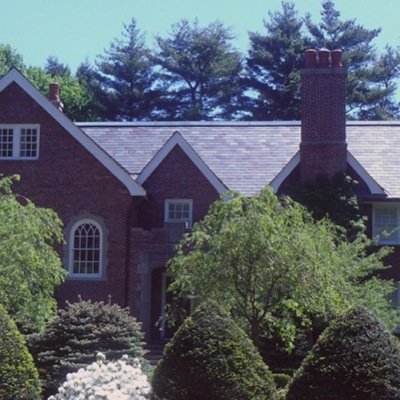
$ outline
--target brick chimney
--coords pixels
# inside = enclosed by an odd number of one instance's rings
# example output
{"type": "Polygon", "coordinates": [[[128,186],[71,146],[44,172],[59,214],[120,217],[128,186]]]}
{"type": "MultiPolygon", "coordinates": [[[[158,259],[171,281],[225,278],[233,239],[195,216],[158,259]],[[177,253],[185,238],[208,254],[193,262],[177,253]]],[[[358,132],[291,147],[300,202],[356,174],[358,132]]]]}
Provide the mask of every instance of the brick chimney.
{"type": "Polygon", "coordinates": [[[59,83],[54,82],[49,84],[49,99],[50,101],[58,110],[63,111],[64,104],[60,101],[59,90],[60,88],[59,83]]]}
{"type": "Polygon", "coordinates": [[[342,52],[338,50],[331,51],[325,50],[307,50],[305,56],[305,67],[301,71],[301,112],[300,175],[301,182],[312,181],[321,174],[330,178],[339,172],[346,172],[347,167],[346,156],[347,152],[346,135],[346,87],[347,69],[342,66],[342,52]]]}

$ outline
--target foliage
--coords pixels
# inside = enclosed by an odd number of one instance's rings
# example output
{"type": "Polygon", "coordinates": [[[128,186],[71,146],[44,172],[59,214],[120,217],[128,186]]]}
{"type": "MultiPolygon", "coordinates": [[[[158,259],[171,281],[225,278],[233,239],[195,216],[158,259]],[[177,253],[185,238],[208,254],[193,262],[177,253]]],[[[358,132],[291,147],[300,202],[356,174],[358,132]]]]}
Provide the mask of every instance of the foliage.
{"type": "Polygon", "coordinates": [[[28,350],[25,340],[4,308],[0,304],[0,398],[3,400],[25,400],[40,399],[41,390],[39,376],[31,355],[28,350]]]}
{"type": "Polygon", "coordinates": [[[342,20],[340,12],[336,10],[333,1],[323,0],[322,5],[321,18],[320,22],[314,22],[309,13],[304,19],[298,17],[294,2],[282,1],[282,11],[268,13],[269,19],[264,21],[265,33],[250,33],[250,47],[247,59],[247,77],[244,81],[245,90],[249,95],[246,110],[251,119],[268,120],[284,119],[289,120],[300,118],[300,105],[299,90],[300,84],[299,71],[303,66],[303,53],[308,48],[326,48],[330,50],[341,49],[344,55],[344,65],[348,68],[347,93],[347,109],[349,117],[355,119],[391,119],[399,116],[399,106],[394,97],[400,65],[400,52],[387,46],[382,55],[378,56],[372,41],[379,35],[380,29],[367,30],[354,19],[342,20]]]}
{"type": "Polygon", "coordinates": [[[242,66],[240,53],[231,46],[233,37],[229,29],[225,28],[222,23],[216,21],[203,28],[199,26],[197,18],[192,25],[185,19],[174,25],[169,38],[165,39],[158,36],[157,41],[160,50],[156,57],[156,63],[161,66],[160,79],[168,84],[168,91],[163,98],[163,112],[165,119],[180,120],[195,120],[228,119],[234,116],[241,92],[239,81],[242,66]]]}
{"type": "Polygon", "coordinates": [[[286,400],[319,400],[347,399],[360,400],[392,400],[400,398],[400,353],[398,343],[373,315],[364,308],[357,307],[350,310],[331,324],[319,338],[314,348],[303,362],[301,367],[296,373],[289,387],[286,400]]]}
{"type": "Polygon", "coordinates": [[[398,76],[398,70],[400,63],[400,56],[398,52],[393,59],[397,68],[391,69],[382,68],[379,64],[386,56],[379,61],[377,54],[372,42],[380,34],[380,29],[369,30],[357,23],[355,19],[341,20],[341,13],[335,9],[334,1],[329,0],[322,1],[321,21],[318,25],[312,22],[310,15],[306,15],[306,25],[311,36],[311,40],[315,48],[342,49],[344,56],[344,65],[348,68],[347,93],[347,102],[348,112],[351,117],[358,119],[373,119],[382,118],[387,119],[396,117],[396,107],[392,96],[396,88],[395,80],[398,76]]]}
{"type": "Polygon", "coordinates": [[[303,22],[298,16],[294,3],[282,1],[282,11],[269,12],[269,21],[264,21],[265,35],[255,32],[249,32],[250,45],[246,68],[247,76],[244,82],[250,93],[247,104],[247,110],[252,120],[285,120],[300,119],[300,75],[299,71],[303,66],[303,54],[308,45],[302,32],[303,22]]]}
{"type": "Polygon", "coordinates": [[[374,271],[384,268],[381,259],[389,251],[385,247],[372,254],[366,253],[372,243],[363,235],[359,235],[351,242],[337,236],[337,227],[326,219],[315,222],[304,207],[288,198],[280,199],[268,188],[260,194],[249,199],[233,193],[227,202],[222,198],[213,204],[205,218],[194,225],[192,232],[178,246],[176,255],[171,261],[169,268],[176,276],[171,288],[181,297],[191,296],[200,301],[210,298],[230,308],[233,317],[249,331],[254,342],[258,344],[261,334],[278,334],[289,349],[293,345],[298,320],[306,327],[310,327],[315,319],[329,320],[350,304],[365,303],[392,325],[397,323],[396,311],[389,307],[388,298],[393,290],[393,283],[371,276],[374,271]]]}
{"type": "Polygon", "coordinates": [[[171,342],[166,346],[163,357],[155,369],[152,383],[154,392],[157,397],[171,400],[229,399],[238,400],[275,399],[275,390],[272,375],[268,369],[263,363],[261,358],[254,346],[243,331],[232,321],[229,315],[216,303],[212,301],[207,301],[200,306],[183,324],[175,334],[171,342]]]}
{"type": "Polygon", "coordinates": [[[130,314],[128,309],[124,309],[115,304],[99,302],[81,301],[72,304],[68,303],[66,309],[60,310],[58,315],[49,322],[44,333],[34,335],[30,337],[30,347],[43,381],[48,393],[54,393],[64,380],[68,372],[73,372],[95,361],[97,352],[102,352],[111,360],[119,359],[125,354],[134,358],[143,356],[145,352],[143,348],[143,336],[140,325],[130,314]]]}
{"type": "Polygon", "coordinates": [[[95,399],[98,400],[114,400],[119,399],[142,400],[147,399],[150,392],[150,386],[146,377],[142,371],[139,360],[135,359],[132,366],[127,355],[115,362],[106,362],[106,358],[103,353],[98,353],[97,357],[97,361],[86,367],[81,369],[77,372],[68,374],[66,382],[58,389],[58,393],[54,396],[50,396],[49,400],[95,399]]]}
{"type": "Polygon", "coordinates": [[[62,222],[53,210],[37,207],[28,199],[24,198],[13,193],[11,188],[13,181],[20,179],[16,176],[6,177],[0,177],[0,302],[17,323],[25,328],[36,329],[41,329],[56,309],[56,302],[54,298],[54,290],[57,285],[61,284],[65,276],[65,271],[62,266],[58,253],[54,250],[54,245],[63,241],[62,222]]]}
{"type": "Polygon", "coordinates": [[[109,49],[105,51],[106,55],[100,56],[97,64],[98,70],[96,75],[103,89],[103,93],[97,90],[97,94],[102,96],[101,101],[103,109],[103,113],[102,117],[110,120],[125,121],[146,120],[150,119],[155,108],[158,95],[158,91],[154,87],[154,83],[156,79],[153,65],[150,59],[152,54],[145,44],[143,35],[137,27],[135,19],[134,18],[128,26],[124,25],[123,39],[115,39],[111,44],[109,49]]]}
{"type": "Polygon", "coordinates": [[[0,44],[0,76],[2,76],[8,72],[12,67],[16,68],[22,72],[24,71],[26,67],[23,61],[22,55],[20,54],[8,44],[0,44]]]}
{"type": "MultiPolygon", "coordinates": [[[[340,173],[330,179],[325,176],[320,176],[314,181],[299,185],[292,190],[290,194],[292,198],[302,204],[311,212],[314,219],[320,220],[326,217],[330,219],[333,223],[345,229],[346,236],[350,240],[355,239],[357,235],[363,233],[365,229],[364,219],[361,213],[359,201],[355,193],[357,182],[350,177],[340,173]]],[[[344,233],[339,230],[339,234],[344,233]]]]}

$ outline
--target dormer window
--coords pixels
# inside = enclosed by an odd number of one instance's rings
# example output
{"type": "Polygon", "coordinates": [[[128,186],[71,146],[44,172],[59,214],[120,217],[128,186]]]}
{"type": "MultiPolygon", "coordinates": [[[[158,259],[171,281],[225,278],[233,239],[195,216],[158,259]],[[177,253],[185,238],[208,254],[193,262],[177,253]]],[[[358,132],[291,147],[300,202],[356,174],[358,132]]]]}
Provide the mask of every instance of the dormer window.
{"type": "Polygon", "coordinates": [[[188,229],[192,226],[192,203],[193,203],[191,199],[167,199],[165,202],[165,222],[170,223],[184,223],[188,229]]]}
{"type": "Polygon", "coordinates": [[[24,160],[33,159],[38,159],[39,153],[39,131],[40,133],[39,125],[28,125],[25,124],[21,125],[0,125],[0,159],[20,159],[24,160]]]}

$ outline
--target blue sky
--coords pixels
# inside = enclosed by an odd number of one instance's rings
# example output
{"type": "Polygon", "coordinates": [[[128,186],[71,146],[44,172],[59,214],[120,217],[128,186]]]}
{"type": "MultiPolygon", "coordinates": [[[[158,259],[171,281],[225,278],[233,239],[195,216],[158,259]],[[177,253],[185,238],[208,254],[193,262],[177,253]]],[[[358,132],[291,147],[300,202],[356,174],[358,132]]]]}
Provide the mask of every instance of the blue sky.
{"type": "MultiPolygon", "coordinates": [[[[198,16],[200,25],[205,25],[218,19],[226,25],[232,27],[237,36],[235,45],[244,52],[248,49],[248,31],[263,32],[263,19],[268,17],[268,10],[275,11],[281,9],[281,0],[57,0],[1,0],[2,20],[0,27],[0,43],[9,44],[22,55],[27,65],[44,66],[49,56],[55,56],[62,62],[69,65],[74,73],[79,64],[87,58],[91,62],[108,47],[112,40],[121,36],[124,23],[128,24],[134,16],[140,29],[146,34],[148,44],[152,46],[154,35],[167,36],[172,24],[183,18],[192,20],[198,16]]],[[[382,27],[382,32],[375,43],[378,50],[389,44],[396,47],[400,44],[399,0],[335,0],[336,7],[346,19],[355,18],[360,24],[369,29],[382,27]]],[[[295,1],[300,17],[307,12],[312,14],[314,22],[318,19],[321,8],[321,0],[299,0],[295,1]]]]}

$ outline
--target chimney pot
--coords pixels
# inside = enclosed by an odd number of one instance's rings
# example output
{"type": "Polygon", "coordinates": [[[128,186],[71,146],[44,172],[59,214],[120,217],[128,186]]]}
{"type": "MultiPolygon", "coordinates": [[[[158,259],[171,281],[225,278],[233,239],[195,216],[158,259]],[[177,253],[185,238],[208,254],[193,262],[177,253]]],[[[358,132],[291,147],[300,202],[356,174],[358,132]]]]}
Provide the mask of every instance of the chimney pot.
{"type": "Polygon", "coordinates": [[[60,101],[59,92],[59,83],[55,82],[49,84],[49,92],[50,92],[49,96],[49,100],[52,101],[60,101]]]}
{"type": "Polygon", "coordinates": [[[317,65],[316,59],[317,57],[317,51],[313,49],[307,49],[305,53],[305,67],[308,68],[315,68],[317,65]]]}
{"type": "Polygon", "coordinates": [[[332,67],[336,68],[340,68],[343,67],[342,60],[342,51],[337,49],[338,50],[333,50],[331,53],[332,63],[332,67]]]}
{"type": "Polygon", "coordinates": [[[60,111],[63,111],[64,106],[62,102],[60,101],[59,90],[60,88],[59,83],[54,82],[49,84],[49,99],[52,104],[60,111]]]}
{"type": "Polygon", "coordinates": [[[329,59],[330,51],[325,49],[318,51],[319,61],[319,65],[321,68],[325,68],[329,67],[329,59]]]}

